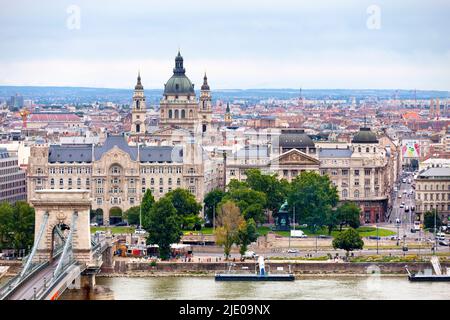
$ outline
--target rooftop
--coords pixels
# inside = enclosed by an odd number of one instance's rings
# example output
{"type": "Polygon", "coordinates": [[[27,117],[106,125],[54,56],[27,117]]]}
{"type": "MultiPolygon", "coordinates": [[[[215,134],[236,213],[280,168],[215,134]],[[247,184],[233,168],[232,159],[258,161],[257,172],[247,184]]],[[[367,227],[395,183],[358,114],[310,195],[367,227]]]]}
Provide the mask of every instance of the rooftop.
{"type": "Polygon", "coordinates": [[[418,178],[420,179],[424,178],[425,179],[441,179],[445,178],[446,179],[450,179],[450,168],[448,167],[433,167],[435,168],[430,168],[420,173],[419,172],[418,178]]]}

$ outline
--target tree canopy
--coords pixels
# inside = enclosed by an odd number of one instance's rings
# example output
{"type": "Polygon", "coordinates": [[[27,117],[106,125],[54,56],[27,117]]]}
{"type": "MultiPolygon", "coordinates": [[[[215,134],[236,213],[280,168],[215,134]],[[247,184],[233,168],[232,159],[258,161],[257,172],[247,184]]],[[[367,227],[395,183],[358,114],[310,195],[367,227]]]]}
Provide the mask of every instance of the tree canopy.
{"type": "Polygon", "coordinates": [[[217,209],[217,205],[221,202],[226,193],[223,190],[219,189],[215,189],[207,193],[204,199],[204,203],[205,215],[209,221],[213,221],[213,214],[215,209],[217,209]]]}
{"type": "Polygon", "coordinates": [[[148,244],[158,244],[159,248],[159,252],[161,259],[168,259],[170,256],[170,245],[173,243],[178,243],[182,234],[180,227],[180,222],[175,208],[168,197],[163,197],[154,204],[150,210],[150,213],[148,217],[148,224],[145,229],[149,234],[147,241],[148,244]]]}
{"type": "Polygon", "coordinates": [[[8,203],[5,202],[0,205],[0,249],[6,248],[18,250],[23,249],[27,250],[33,245],[34,239],[35,210],[29,204],[23,201],[18,201],[12,206],[8,203]]]}
{"type": "Polygon", "coordinates": [[[355,250],[362,249],[364,245],[364,241],[361,238],[359,234],[355,229],[351,228],[350,228],[340,233],[334,238],[332,242],[333,248],[337,249],[342,249],[346,251],[347,255],[351,251],[355,250]]]}
{"type": "Polygon", "coordinates": [[[340,231],[344,225],[348,225],[353,228],[357,229],[360,225],[360,217],[361,211],[360,207],[353,202],[346,202],[337,207],[336,216],[337,223],[340,227],[340,231]]]}
{"type": "Polygon", "coordinates": [[[433,229],[434,231],[435,221],[435,216],[436,218],[436,228],[440,228],[442,226],[442,222],[440,217],[437,213],[435,209],[431,210],[433,211],[427,211],[424,215],[424,228],[429,229],[433,229]]]}
{"type": "Polygon", "coordinates": [[[142,226],[145,230],[147,228],[149,224],[150,214],[151,209],[153,206],[155,202],[155,200],[152,194],[150,189],[147,189],[143,197],[140,210],[141,210],[142,222],[142,226]]]}
{"type": "Polygon", "coordinates": [[[199,213],[202,208],[201,204],[197,202],[195,197],[192,193],[185,189],[178,188],[168,193],[164,196],[170,200],[176,210],[177,214],[181,219],[181,224],[183,229],[193,229],[199,226],[201,222],[199,215],[199,213]]]}
{"type": "Polygon", "coordinates": [[[239,239],[239,228],[245,221],[241,214],[238,206],[237,206],[233,201],[229,200],[219,205],[217,220],[218,226],[214,232],[216,237],[216,244],[224,246],[224,253],[227,260],[229,256],[231,248],[234,243],[238,243],[239,239]]]}
{"type": "Polygon", "coordinates": [[[296,221],[308,224],[309,228],[314,231],[324,226],[335,225],[335,214],[332,209],[337,205],[339,199],[336,187],[331,182],[328,176],[322,176],[315,172],[304,171],[292,181],[290,190],[288,196],[288,203],[291,208],[295,207],[296,221]]]}

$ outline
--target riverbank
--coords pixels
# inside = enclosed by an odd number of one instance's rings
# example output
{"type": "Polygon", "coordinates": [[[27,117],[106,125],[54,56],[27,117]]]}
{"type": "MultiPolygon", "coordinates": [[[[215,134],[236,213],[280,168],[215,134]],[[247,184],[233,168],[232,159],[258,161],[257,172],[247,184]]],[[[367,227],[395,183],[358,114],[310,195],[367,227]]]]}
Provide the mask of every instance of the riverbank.
{"type": "MultiPolygon", "coordinates": [[[[310,275],[358,275],[385,274],[402,275],[406,274],[405,265],[407,264],[410,271],[413,273],[433,268],[429,262],[340,262],[292,261],[288,262],[284,261],[277,262],[271,261],[266,263],[266,270],[273,273],[280,273],[291,272],[297,276],[310,275]]],[[[115,261],[113,270],[110,272],[100,273],[99,276],[163,276],[167,275],[172,276],[210,276],[220,272],[225,272],[229,270],[229,264],[222,262],[183,263],[175,262],[159,262],[155,264],[148,262],[137,262],[115,261]]],[[[232,268],[233,272],[255,272],[256,265],[252,262],[234,262],[232,268]]],[[[450,267],[450,262],[443,262],[441,265],[444,271],[450,267]]]]}

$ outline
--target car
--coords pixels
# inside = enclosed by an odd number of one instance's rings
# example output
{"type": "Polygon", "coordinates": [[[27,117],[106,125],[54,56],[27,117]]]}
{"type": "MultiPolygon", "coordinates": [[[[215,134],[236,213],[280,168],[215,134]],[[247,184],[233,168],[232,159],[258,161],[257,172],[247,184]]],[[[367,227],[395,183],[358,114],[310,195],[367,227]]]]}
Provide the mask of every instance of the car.
{"type": "Polygon", "coordinates": [[[396,187],[394,187],[394,192],[397,192],[398,190],[398,188],[396,187]]]}
{"type": "Polygon", "coordinates": [[[402,198],[402,194],[399,193],[398,196],[398,198],[402,198]]]}
{"type": "Polygon", "coordinates": [[[449,242],[447,241],[441,240],[440,242],[439,240],[439,245],[444,246],[449,246],[449,242]]]}
{"type": "Polygon", "coordinates": [[[402,183],[406,183],[406,179],[404,177],[402,180],[402,183]]]}
{"type": "Polygon", "coordinates": [[[404,208],[404,204],[400,204],[399,208],[404,208]]]}
{"type": "Polygon", "coordinates": [[[146,234],[146,230],[144,229],[136,229],[135,232],[135,234],[146,234]]]}
{"type": "Polygon", "coordinates": [[[113,226],[118,226],[116,227],[121,226],[128,226],[128,223],[126,222],[120,222],[118,223],[117,223],[113,226]]]}
{"type": "Polygon", "coordinates": [[[287,253],[297,253],[300,252],[296,249],[289,249],[288,248],[287,253]]]}
{"type": "Polygon", "coordinates": [[[318,235],[317,238],[324,239],[328,239],[333,238],[331,236],[323,235],[318,235]]]}
{"type": "Polygon", "coordinates": [[[256,253],[252,251],[246,251],[242,257],[245,259],[253,259],[257,257],[256,253]]]}
{"type": "Polygon", "coordinates": [[[381,240],[381,237],[377,236],[369,236],[368,238],[372,240],[381,240]]]}
{"type": "Polygon", "coordinates": [[[398,217],[396,220],[396,224],[400,224],[401,222],[401,221],[398,217]]]}
{"type": "Polygon", "coordinates": [[[405,212],[408,212],[409,211],[409,207],[407,206],[405,206],[405,212]]]}
{"type": "Polygon", "coordinates": [[[98,227],[98,223],[94,222],[95,223],[91,223],[90,226],[94,227],[98,227]]]}

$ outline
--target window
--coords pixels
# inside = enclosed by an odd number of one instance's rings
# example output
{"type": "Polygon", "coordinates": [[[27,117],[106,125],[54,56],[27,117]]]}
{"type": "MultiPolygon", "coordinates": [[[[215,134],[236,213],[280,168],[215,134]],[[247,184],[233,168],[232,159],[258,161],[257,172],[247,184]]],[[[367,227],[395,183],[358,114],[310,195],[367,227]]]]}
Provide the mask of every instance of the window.
{"type": "Polygon", "coordinates": [[[348,174],[348,170],[347,169],[343,169],[342,171],[342,175],[345,176],[349,175],[348,174]]]}
{"type": "Polygon", "coordinates": [[[168,184],[171,185],[172,185],[172,178],[168,178],[168,184]]]}
{"type": "Polygon", "coordinates": [[[80,188],[81,184],[81,178],[77,178],[77,186],[79,186],[80,188]]]}
{"type": "Polygon", "coordinates": [[[184,108],[182,111],[181,109],[181,118],[185,118],[186,116],[184,108]]]}
{"type": "Polygon", "coordinates": [[[162,185],[163,185],[163,178],[160,178],[159,180],[159,184],[162,185]]]}
{"type": "Polygon", "coordinates": [[[129,201],[130,205],[134,205],[135,203],[135,198],[129,198],[129,201]]]}
{"type": "Polygon", "coordinates": [[[369,151],[369,147],[366,147],[366,153],[367,153],[371,152],[369,151]]]}
{"type": "Polygon", "coordinates": [[[365,185],[370,185],[370,179],[365,179],[365,185]]]}
{"type": "Polygon", "coordinates": [[[59,182],[59,185],[62,186],[63,186],[64,182],[65,181],[61,178],[59,182]]]}
{"type": "Polygon", "coordinates": [[[154,185],[154,178],[151,178],[150,183],[152,185],[154,185]]]}
{"type": "Polygon", "coordinates": [[[359,170],[354,170],[354,174],[355,176],[359,176],[359,170]]]}
{"type": "Polygon", "coordinates": [[[163,187],[160,187],[159,189],[159,193],[161,193],[162,195],[163,191],[163,187]]]}
{"type": "Polygon", "coordinates": [[[181,179],[179,178],[177,178],[177,185],[180,186],[181,184],[181,179]]]}
{"type": "Polygon", "coordinates": [[[342,196],[343,198],[347,198],[348,196],[348,191],[345,189],[343,189],[342,192],[342,196]]]}
{"type": "Polygon", "coordinates": [[[98,206],[102,205],[103,199],[101,198],[97,198],[97,202],[96,200],[97,205],[100,205],[98,206]]]}
{"type": "Polygon", "coordinates": [[[86,189],[90,189],[90,178],[86,178],[86,189]]]}
{"type": "Polygon", "coordinates": [[[371,197],[370,196],[370,189],[369,188],[365,188],[364,193],[365,198],[371,197]]]}
{"type": "Polygon", "coordinates": [[[172,110],[169,110],[169,118],[172,118],[172,110]]]}
{"type": "Polygon", "coordinates": [[[146,183],[145,177],[144,179],[143,177],[141,183],[142,181],[142,185],[145,185],[146,183]]]}
{"type": "Polygon", "coordinates": [[[354,184],[355,186],[359,186],[359,180],[357,179],[355,179],[354,184]]]}
{"type": "Polygon", "coordinates": [[[371,169],[366,169],[364,170],[365,174],[366,175],[370,175],[371,173],[371,169]]]}
{"type": "Polygon", "coordinates": [[[354,198],[359,198],[359,190],[355,190],[354,193],[354,198]]]}
{"type": "Polygon", "coordinates": [[[114,174],[120,174],[121,172],[120,167],[118,166],[113,166],[111,169],[111,173],[114,174]]]}

